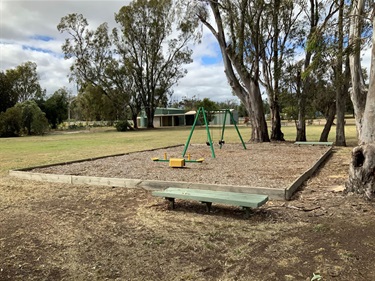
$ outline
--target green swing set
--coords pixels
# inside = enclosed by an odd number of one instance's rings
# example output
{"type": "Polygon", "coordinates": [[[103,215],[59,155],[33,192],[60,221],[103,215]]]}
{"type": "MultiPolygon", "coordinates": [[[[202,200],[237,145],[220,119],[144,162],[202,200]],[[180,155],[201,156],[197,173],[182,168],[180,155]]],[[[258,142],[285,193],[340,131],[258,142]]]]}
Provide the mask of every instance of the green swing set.
{"type": "MultiPolygon", "coordinates": [[[[188,138],[183,151],[182,157],[185,157],[186,152],[190,143],[191,138],[192,136],[198,120],[201,114],[203,118],[207,134],[207,140],[206,144],[210,146],[212,158],[216,158],[212,138],[212,134],[210,133],[209,126],[205,109],[201,106],[198,110],[192,127],[188,138]]],[[[215,112],[224,112],[224,116],[223,125],[221,132],[221,137],[219,141],[219,146],[221,150],[222,147],[224,143],[225,145],[224,136],[225,128],[227,115],[229,114],[229,116],[235,128],[240,139],[244,149],[247,149],[245,144],[239,131],[235,121],[233,115],[230,110],[231,109],[224,109],[222,110],[212,110],[215,112]]]]}
{"type": "MultiPolygon", "coordinates": [[[[184,167],[186,162],[195,163],[201,163],[205,160],[203,158],[192,160],[189,153],[187,159],[185,159],[185,155],[198,120],[202,113],[204,122],[206,129],[208,142],[207,140],[206,144],[211,147],[211,152],[212,158],[216,158],[213,143],[211,134],[209,128],[209,126],[205,109],[202,107],[200,107],[197,112],[193,125],[183,151],[182,158],[172,158],[168,159],[166,153],[164,154],[164,158],[162,159],[156,157],[151,159],[154,161],[165,162],[169,162],[169,166],[174,168],[178,167],[180,168],[184,167]]],[[[223,125],[221,132],[221,137],[219,141],[220,150],[222,147],[225,143],[224,138],[225,127],[227,115],[228,113],[242,143],[244,149],[246,149],[246,146],[239,131],[233,116],[229,109],[223,110],[215,110],[215,112],[224,112],[224,116],[223,125]]]]}

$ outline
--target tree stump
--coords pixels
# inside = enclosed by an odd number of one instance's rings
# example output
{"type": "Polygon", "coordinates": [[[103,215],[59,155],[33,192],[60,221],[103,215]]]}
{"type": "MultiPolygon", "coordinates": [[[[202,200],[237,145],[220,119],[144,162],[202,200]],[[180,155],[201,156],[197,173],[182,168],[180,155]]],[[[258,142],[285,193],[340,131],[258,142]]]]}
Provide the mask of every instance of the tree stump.
{"type": "Polygon", "coordinates": [[[346,192],[348,193],[352,192],[353,193],[362,194],[370,200],[375,200],[375,144],[366,144],[355,147],[352,152],[352,159],[349,168],[349,179],[346,185],[346,192]]]}

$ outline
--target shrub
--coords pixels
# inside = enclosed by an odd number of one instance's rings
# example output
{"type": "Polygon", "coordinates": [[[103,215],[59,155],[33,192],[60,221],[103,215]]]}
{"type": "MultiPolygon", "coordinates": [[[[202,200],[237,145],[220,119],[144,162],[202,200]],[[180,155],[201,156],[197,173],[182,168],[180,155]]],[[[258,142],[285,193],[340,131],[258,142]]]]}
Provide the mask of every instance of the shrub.
{"type": "Polygon", "coordinates": [[[132,128],[128,121],[126,120],[122,120],[117,122],[116,122],[115,126],[117,131],[121,132],[128,131],[126,130],[132,129],[132,128]]]}
{"type": "Polygon", "coordinates": [[[45,113],[41,112],[38,112],[34,117],[32,124],[32,133],[38,135],[44,135],[45,132],[49,129],[49,125],[48,120],[45,116],[45,113]]]}
{"type": "Polygon", "coordinates": [[[16,107],[21,109],[22,111],[22,128],[26,134],[31,135],[31,134],[42,135],[49,129],[48,121],[44,114],[38,106],[35,101],[31,101],[29,100],[15,106],[16,107]]]}
{"type": "Polygon", "coordinates": [[[0,113],[0,137],[16,137],[20,135],[20,133],[22,126],[22,111],[20,108],[16,107],[11,107],[13,108],[9,108],[5,111],[6,112],[0,113]]]}

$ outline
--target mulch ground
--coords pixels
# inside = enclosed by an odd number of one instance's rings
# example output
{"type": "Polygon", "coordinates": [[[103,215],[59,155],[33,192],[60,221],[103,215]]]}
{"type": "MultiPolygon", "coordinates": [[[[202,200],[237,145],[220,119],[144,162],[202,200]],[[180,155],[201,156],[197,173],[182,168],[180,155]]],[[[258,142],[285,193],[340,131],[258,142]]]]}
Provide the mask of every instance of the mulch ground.
{"type": "Polygon", "coordinates": [[[185,155],[191,154],[191,159],[205,158],[203,163],[187,163],[184,169],[170,169],[168,162],[153,162],[151,158],[164,159],[164,152],[168,158],[182,158],[183,146],[156,150],[132,153],[126,155],[111,157],[65,165],[34,169],[30,172],[86,176],[122,178],[148,180],[153,180],[216,184],[259,187],[276,188],[286,188],[317,161],[329,148],[322,146],[297,146],[291,143],[259,143],[257,144],[247,144],[246,151],[240,144],[226,144],[219,150],[219,146],[215,146],[215,158],[212,158],[210,147],[205,145],[190,145],[185,155]]]}
{"type": "MultiPolygon", "coordinates": [[[[355,195],[345,195],[342,191],[347,178],[351,148],[335,148],[331,157],[290,201],[271,201],[255,211],[249,219],[244,219],[242,209],[215,204],[212,213],[206,213],[204,205],[196,202],[177,201],[176,210],[171,210],[163,199],[151,197],[150,191],[96,186],[77,186],[28,181],[9,177],[0,177],[0,280],[253,280],[311,280],[314,274],[320,275],[323,280],[373,280],[375,273],[373,262],[375,254],[375,204],[355,195]]],[[[292,163],[297,159],[296,154],[292,152],[285,156],[286,163],[292,163]]],[[[276,145],[275,150],[281,149],[276,145]]]]}

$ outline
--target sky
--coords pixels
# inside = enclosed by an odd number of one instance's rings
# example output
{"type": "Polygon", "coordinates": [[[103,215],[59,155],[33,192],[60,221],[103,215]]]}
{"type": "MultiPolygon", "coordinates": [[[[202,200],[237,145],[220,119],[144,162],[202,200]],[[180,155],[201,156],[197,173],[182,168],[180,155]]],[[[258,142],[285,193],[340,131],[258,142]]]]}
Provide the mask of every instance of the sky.
{"type": "MultiPolygon", "coordinates": [[[[65,60],[61,51],[61,47],[67,35],[58,33],[57,27],[62,17],[72,13],[83,14],[90,24],[90,28],[94,29],[103,22],[108,22],[110,29],[116,26],[114,15],[123,6],[131,1],[126,0],[94,1],[87,0],[75,1],[70,0],[58,1],[51,0],[47,1],[23,0],[0,0],[0,71],[13,68],[27,61],[36,62],[41,86],[47,91],[47,95],[51,95],[60,88],[65,87],[75,93],[75,84],[68,81],[69,68],[72,63],[72,60],[65,60]]],[[[200,99],[207,98],[219,102],[238,99],[233,96],[224,73],[224,68],[218,46],[214,37],[206,28],[204,32],[201,44],[192,45],[193,55],[193,63],[186,65],[188,73],[174,88],[172,100],[179,101],[184,98],[195,98],[200,99]]],[[[368,66],[370,59],[370,50],[363,55],[363,66],[368,66]]]]}
{"type": "MultiPolygon", "coordinates": [[[[71,13],[83,14],[90,24],[90,28],[94,29],[103,22],[108,22],[110,29],[116,26],[113,15],[118,12],[120,8],[130,2],[125,0],[119,1],[90,1],[86,0],[78,1],[67,0],[63,1],[36,1],[0,0],[0,71],[13,68],[27,61],[34,61],[37,65],[37,70],[42,88],[47,90],[47,95],[52,95],[55,91],[64,86],[72,92],[76,92],[74,83],[69,83],[67,75],[72,61],[64,59],[61,48],[67,34],[60,34],[57,28],[61,18],[71,13]]],[[[201,44],[193,45],[193,63],[184,66],[189,72],[174,88],[173,100],[180,101],[183,97],[200,99],[207,98],[220,102],[236,99],[232,93],[225,76],[221,56],[215,38],[205,29],[201,44]]]]}

